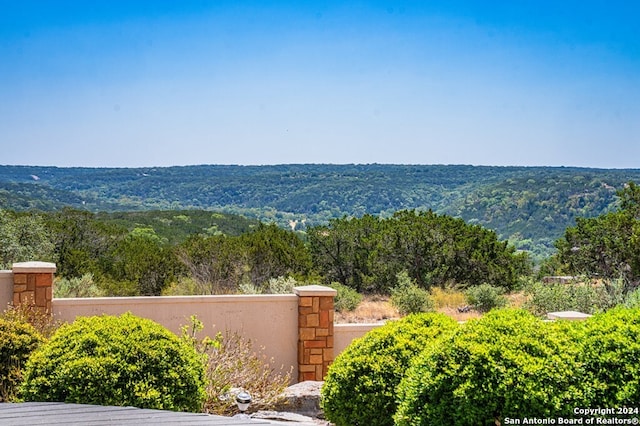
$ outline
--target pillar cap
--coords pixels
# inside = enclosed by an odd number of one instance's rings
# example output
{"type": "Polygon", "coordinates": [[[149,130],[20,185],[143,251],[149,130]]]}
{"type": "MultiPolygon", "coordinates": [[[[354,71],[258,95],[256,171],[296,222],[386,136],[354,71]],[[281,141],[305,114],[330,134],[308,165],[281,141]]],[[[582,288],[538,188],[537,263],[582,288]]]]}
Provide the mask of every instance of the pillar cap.
{"type": "Polygon", "coordinates": [[[330,296],[335,297],[338,291],[330,287],[318,285],[309,285],[307,286],[302,286],[294,287],[293,291],[297,295],[302,297],[317,296],[330,296]]]}
{"type": "Polygon", "coordinates": [[[28,262],[13,263],[12,267],[12,273],[56,273],[56,267],[55,263],[44,262],[38,261],[32,261],[28,262]]]}

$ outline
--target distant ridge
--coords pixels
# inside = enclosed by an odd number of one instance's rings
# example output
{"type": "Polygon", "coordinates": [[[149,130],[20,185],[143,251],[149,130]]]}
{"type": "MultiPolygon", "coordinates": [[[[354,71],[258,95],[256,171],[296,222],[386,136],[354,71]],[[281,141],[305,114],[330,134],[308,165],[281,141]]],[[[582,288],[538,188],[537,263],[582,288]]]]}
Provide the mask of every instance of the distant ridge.
{"type": "Polygon", "coordinates": [[[284,164],[259,166],[223,165],[123,168],[55,167],[0,165],[0,208],[16,210],[56,210],[66,206],[93,211],[167,210],[186,209],[218,210],[275,222],[287,228],[294,222],[298,230],[326,222],[333,218],[369,214],[387,216],[401,209],[431,209],[438,213],[456,216],[496,231],[502,239],[509,239],[519,248],[528,250],[538,257],[553,251],[553,241],[562,235],[567,226],[573,226],[576,217],[593,217],[615,209],[615,193],[629,181],[640,182],[640,169],[603,169],[571,167],[482,166],[456,165],[317,164],[284,164]]]}

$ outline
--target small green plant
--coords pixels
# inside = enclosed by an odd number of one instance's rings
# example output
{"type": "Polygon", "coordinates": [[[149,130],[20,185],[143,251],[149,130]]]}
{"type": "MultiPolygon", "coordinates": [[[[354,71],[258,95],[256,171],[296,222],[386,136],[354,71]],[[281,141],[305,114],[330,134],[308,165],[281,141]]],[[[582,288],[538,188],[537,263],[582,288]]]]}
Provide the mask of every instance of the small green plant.
{"type": "Polygon", "coordinates": [[[640,308],[640,288],[639,288],[627,294],[627,295],[623,303],[623,306],[630,309],[639,308],[640,308]]]}
{"type": "Polygon", "coordinates": [[[253,295],[258,294],[262,294],[262,289],[258,286],[248,280],[242,280],[238,285],[238,291],[240,294],[253,295]]]}
{"type": "Polygon", "coordinates": [[[546,283],[536,282],[528,285],[525,290],[528,297],[528,301],[524,304],[524,308],[539,316],[544,316],[550,312],[573,310],[590,314],[607,309],[611,307],[611,299],[604,287],[587,283],[570,283],[566,284],[558,283],[546,283]]]}
{"type": "Polygon", "coordinates": [[[162,289],[161,294],[163,296],[171,296],[194,295],[203,294],[199,285],[193,278],[189,277],[180,277],[179,279],[170,283],[169,285],[162,289]]]}
{"type": "Polygon", "coordinates": [[[400,320],[390,322],[379,328],[372,330],[363,337],[352,342],[335,360],[329,369],[321,392],[323,409],[327,419],[338,426],[365,425],[379,426],[393,424],[392,416],[396,409],[396,388],[404,376],[415,355],[454,333],[458,327],[457,322],[442,314],[432,313],[410,315],[400,320]]]}
{"type": "Polygon", "coordinates": [[[27,401],[53,401],[105,405],[128,405],[137,407],[183,411],[200,411],[204,400],[204,359],[188,344],[162,326],[150,320],[137,317],[129,313],[119,316],[78,317],[73,323],[64,325],[57,330],[49,341],[44,344],[29,358],[24,371],[24,381],[21,387],[21,395],[27,401]]]}
{"type": "Polygon", "coordinates": [[[266,293],[273,294],[289,294],[293,293],[293,288],[299,285],[295,278],[291,277],[286,277],[280,276],[278,277],[269,279],[267,283],[267,288],[266,293]]]}
{"type": "Polygon", "coordinates": [[[338,282],[332,282],[329,286],[337,291],[334,301],[335,310],[339,312],[352,311],[356,309],[362,300],[362,295],[352,288],[344,285],[338,282]]]}
{"type": "Polygon", "coordinates": [[[501,308],[507,306],[507,300],[504,294],[504,289],[490,285],[485,283],[477,286],[471,287],[465,291],[465,296],[468,304],[478,311],[484,313],[496,308],[501,308]]]}
{"type": "Polygon", "coordinates": [[[398,310],[401,315],[406,315],[412,313],[426,312],[433,311],[434,307],[434,303],[430,296],[429,292],[421,288],[411,279],[406,271],[402,271],[396,275],[397,284],[391,293],[390,303],[398,310]]]}
{"type": "Polygon", "coordinates": [[[32,352],[45,340],[42,336],[22,315],[15,315],[10,308],[9,313],[3,313],[0,317],[0,401],[4,402],[15,400],[19,386],[22,381],[22,370],[32,352]]]}
{"type": "Polygon", "coordinates": [[[72,278],[68,279],[64,278],[57,278],[54,285],[54,297],[59,298],[74,298],[99,297],[103,295],[103,292],[94,281],[92,274],[86,274],[79,278],[72,278]]]}

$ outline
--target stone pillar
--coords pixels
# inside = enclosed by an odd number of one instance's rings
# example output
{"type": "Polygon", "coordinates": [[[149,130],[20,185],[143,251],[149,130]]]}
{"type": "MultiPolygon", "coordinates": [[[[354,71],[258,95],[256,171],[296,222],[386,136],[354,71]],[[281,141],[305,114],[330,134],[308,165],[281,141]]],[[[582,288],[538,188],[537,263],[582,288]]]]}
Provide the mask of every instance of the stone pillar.
{"type": "Polygon", "coordinates": [[[48,313],[52,312],[51,302],[53,297],[53,280],[56,269],[56,265],[52,263],[42,262],[25,262],[23,263],[14,263],[12,268],[14,285],[13,288],[13,305],[16,306],[23,304],[33,306],[42,311],[48,313]]]}
{"type": "Polygon", "coordinates": [[[334,288],[316,285],[295,287],[294,292],[298,297],[298,382],[307,381],[322,381],[334,357],[334,298],[337,292],[334,288]]]}

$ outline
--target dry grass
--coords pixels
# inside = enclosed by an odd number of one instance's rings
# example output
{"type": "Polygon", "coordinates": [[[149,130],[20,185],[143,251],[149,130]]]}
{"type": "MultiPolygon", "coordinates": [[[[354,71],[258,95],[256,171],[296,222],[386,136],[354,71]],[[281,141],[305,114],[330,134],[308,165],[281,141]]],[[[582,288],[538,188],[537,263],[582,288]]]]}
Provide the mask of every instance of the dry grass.
{"type": "Polygon", "coordinates": [[[372,323],[384,321],[389,319],[400,318],[400,314],[391,304],[388,296],[370,295],[366,295],[354,311],[346,312],[335,312],[335,323],[372,323]]]}
{"type": "MultiPolygon", "coordinates": [[[[335,323],[371,323],[382,322],[391,319],[397,319],[401,317],[397,310],[391,304],[388,296],[372,295],[367,295],[354,311],[340,313],[336,312],[335,317],[335,323]]],[[[435,287],[431,292],[437,312],[441,312],[457,321],[465,321],[476,318],[480,318],[482,314],[474,310],[466,312],[459,312],[458,308],[466,306],[466,302],[464,294],[460,291],[448,289],[444,290],[435,287]]],[[[514,307],[521,307],[526,300],[526,296],[521,292],[507,295],[509,301],[508,305],[514,307]]]]}
{"type": "Polygon", "coordinates": [[[60,321],[54,319],[52,315],[43,311],[39,308],[25,304],[8,307],[0,316],[7,321],[22,322],[26,322],[30,324],[45,338],[50,338],[62,324],[60,321]]]}
{"type": "Polygon", "coordinates": [[[268,359],[263,352],[264,348],[255,349],[251,341],[244,338],[240,333],[227,331],[223,336],[219,335],[212,345],[207,347],[208,362],[206,374],[207,380],[207,396],[204,408],[206,412],[221,415],[230,415],[237,412],[235,397],[241,390],[247,390],[252,397],[251,411],[267,409],[281,402],[283,393],[291,380],[291,372],[275,365],[273,359],[268,359]]]}
{"type": "Polygon", "coordinates": [[[527,294],[526,296],[524,292],[520,292],[516,293],[512,293],[505,296],[507,297],[508,301],[508,306],[518,308],[522,307],[527,300],[528,299],[527,294]]]}
{"type": "Polygon", "coordinates": [[[264,347],[255,348],[251,340],[246,339],[241,332],[233,332],[228,330],[224,333],[218,333],[214,338],[197,336],[203,330],[203,323],[193,315],[190,319],[191,323],[182,327],[182,339],[192,345],[206,360],[206,399],[204,405],[204,412],[221,415],[230,415],[237,412],[235,400],[236,395],[243,390],[248,391],[252,398],[251,411],[267,409],[279,403],[283,398],[283,393],[291,381],[292,368],[287,371],[283,366],[277,367],[273,358],[268,358],[264,353],[264,347]]]}
{"type": "Polygon", "coordinates": [[[467,321],[471,319],[479,318],[483,315],[480,312],[473,310],[466,312],[459,312],[457,308],[447,307],[437,309],[436,308],[437,312],[441,312],[457,321],[467,321]]]}
{"type": "Polygon", "coordinates": [[[436,287],[431,290],[431,296],[434,302],[436,309],[447,308],[456,308],[461,307],[466,305],[466,301],[464,293],[460,291],[448,289],[444,290],[436,287]]]}

